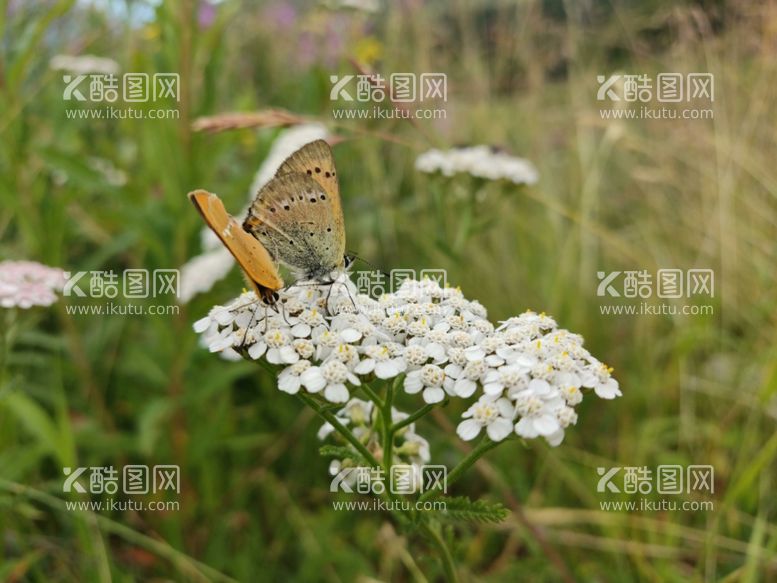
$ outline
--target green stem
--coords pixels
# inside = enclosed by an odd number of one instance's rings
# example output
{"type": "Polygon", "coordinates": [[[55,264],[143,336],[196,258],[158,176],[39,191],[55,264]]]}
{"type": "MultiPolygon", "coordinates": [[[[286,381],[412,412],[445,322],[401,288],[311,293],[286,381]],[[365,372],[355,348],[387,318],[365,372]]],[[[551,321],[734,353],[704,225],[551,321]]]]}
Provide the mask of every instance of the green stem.
{"type": "Polygon", "coordinates": [[[393,459],[393,442],[394,434],[392,430],[392,417],[393,389],[392,384],[387,385],[385,402],[381,412],[382,423],[383,427],[383,455],[384,469],[387,475],[391,470],[393,459]]]}
{"type": "Polygon", "coordinates": [[[382,399],[372,389],[367,383],[361,385],[362,389],[370,400],[374,402],[378,409],[382,411],[384,409],[385,405],[382,399]]]}
{"type": "Polygon", "coordinates": [[[347,440],[367,461],[372,467],[380,467],[379,463],[370,451],[344,426],[337,420],[336,416],[329,411],[323,408],[312,398],[303,392],[300,392],[296,394],[304,403],[310,407],[321,417],[333,426],[335,430],[347,440]]]}
{"type": "Polygon", "coordinates": [[[448,583],[458,583],[458,576],[456,572],[455,562],[451,553],[441,534],[434,528],[424,523],[422,530],[429,538],[437,549],[441,561],[445,572],[445,578],[448,583]]]}
{"type": "Polygon", "coordinates": [[[400,430],[405,427],[411,424],[421,417],[422,417],[429,413],[435,406],[434,404],[428,404],[413,413],[403,420],[393,425],[392,429],[392,433],[396,434],[400,430]]]}
{"type": "MultiPolygon", "coordinates": [[[[488,451],[497,446],[500,442],[493,441],[486,436],[484,436],[479,443],[465,458],[461,460],[447,476],[445,483],[446,488],[450,486],[481,457],[488,451]]],[[[418,501],[423,502],[441,491],[442,485],[425,492],[419,497],[418,501]]]]}

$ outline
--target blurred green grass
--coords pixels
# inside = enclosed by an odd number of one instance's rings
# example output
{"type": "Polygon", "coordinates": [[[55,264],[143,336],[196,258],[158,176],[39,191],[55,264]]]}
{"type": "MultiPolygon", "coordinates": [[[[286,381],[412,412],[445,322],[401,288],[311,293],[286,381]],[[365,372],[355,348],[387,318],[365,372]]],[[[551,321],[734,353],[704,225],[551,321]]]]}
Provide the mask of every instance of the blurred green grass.
{"type": "MultiPolygon", "coordinates": [[[[0,79],[0,236],[3,258],[29,258],[75,270],[178,267],[199,251],[200,220],[183,195],[198,186],[214,190],[236,211],[278,130],[245,130],[209,135],[190,130],[197,116],[279,107],[324,121],[346,140],[335,148],[344,200],[349,247],[382,268],[446,268],[449,281],[486,305],[494,322],[529,308],[553,314],[563,327],[583,334],[590,350],[613,366],[625,395],[615,402],[587,401],[562,447],[497,448],[484,468],[456,488],[512,503],[515,511],[503,526],[460,530],[456,550],[463,573],[475,581],[556,580],[562,575],[543,550],[542,541],[555,549],[579,580],[757,581],[775,578],[777,550],[774,497],[777,364],[777,180],[774,129],[777,8],[753,2],[583,4],[530,2],[388,4],[377,16],[310,5],[220,3],[205,27],[193,2],[162,3],[144,25],[127,18],[112,19],[77,2],[9,3],[0,9],[3,40],[0,79]],[[47,62],[58,54],[92,53],[115,58],[125,71],[181,73],[180,120],[67,120],[60,79],[47,62]],[[349,60],[363,57],[371,45],[381,56],[369,65],[380,71],[442,71],[448,74],[448,120],[416,127],[400,120],[332,124],[328,75],[355,73],[349,60]],[[499,144],[534,161],[542,177],[536,188],[491,194],[470,212],[487,225],[452,252],[448,230],[467,212],[443,182],[413,171],[413,158],[427,147],[460,143],[499,144]],[[596,75],[615,71],[655,73],[674,70],[713,72],[716,86],[715,121],[602,121],[596,100],[596,75]],[[600,512],[595,487],[597,465],[714,464],[715,512],[634,514],[600,512]],[[599,313],[596,272],[666,267],[716,269],[714,317],[603,316],[599,313]],[[95,156],[109,160],[129,176],[125,186],[113,186],[87,162],[95,156]],[[280,5],[295,7],[291,28],[280,31],[271,18],[280,5]]],[[[33,493],[0,492],[0,577],[14,580],[213,579],[196,561],[239,580],[409,580],[416,561],[424,573],[439,573],[435,560],[381,516],[334,513],[327,488],[327,462],[318,456],[317,421],[250,363],[224,363],[198,347],[190,323],[243,287],[237,272],[172,316],[70,318],[61,303],[24,321],[0,397],[0,477],[33,488],[33,493]],[[182,470],[181,510],[173,513],[114,513],[111,524],[64,510],[45,494],[61,498],[61,467],[129,464],[178,463],[182,470]]],[[[456,463],[449,430],[430,422],[420,430],[432,438],[432,455],[443,464],[456,463]]]]}

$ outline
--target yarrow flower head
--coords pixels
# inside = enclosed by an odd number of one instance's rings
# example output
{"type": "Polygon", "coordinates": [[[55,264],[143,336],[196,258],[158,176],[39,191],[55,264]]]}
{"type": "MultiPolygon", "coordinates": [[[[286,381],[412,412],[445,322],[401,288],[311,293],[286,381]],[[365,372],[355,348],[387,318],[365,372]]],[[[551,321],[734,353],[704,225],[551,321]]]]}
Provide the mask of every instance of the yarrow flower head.
{"type": "Polygon", "coordinates": [[[0,306],[4,308],[12,308],[16,307],[26,309],[36,306],[49,306],[57,300],[57,293],[63,290],[66,280],[62,269],[50,267],[31,261],[8,261],[0,262],[0,306]]]}
{"type": "MultiPolygon", "coordinates": [[[[228,358],[262,359],[278,368],[278,387],[282,392],[315,394],[332,403],[345,403],[350,416],[357,410],[355,395],[366,382],[394,380],[409,395],[418,395],[429,406],[451,399],[471,399],[476,402],[466,410],[456,432],[463,440],[471,440],[484,431],[495,442],[513,435],[528,439],[542,436],[554,446],[562,442],[566,428],[578,422],[574,409],[590,389],[603,400],[621,396],[618,383],[611,375],[612,370],[584,350],[582,337],[559,328],[551,317],[529,311],[493,326],[480,302],[467,300],[458,288],[443,287],[431,280],[407,280],[395,291],[375,299],[360,293],[344,273],[331,283],[301,282],[282,290],[274,307],[259,303],[252,292],[246,292],[225,306],[217,306],[193,325],[204,345],[228,358]]],[[[429,450],[419,441],[419,453],[429,450]]],[[[369,402],[365,416],[372,414],[369,402]]]]}
{"type": "Polygon", "coordinates": [[[426,173],[441,173],[445,176],[452,176],[456,174],[463,173],[488,180],[506,180],[515,184],[523,184],[532,185],[538,181],[538,172],[532,163],[525,159],[513,156],[484,145],[456,148],[448,150],[432,149],[422,154],[416,159],[415,166],[417,170],[426,173]]]}

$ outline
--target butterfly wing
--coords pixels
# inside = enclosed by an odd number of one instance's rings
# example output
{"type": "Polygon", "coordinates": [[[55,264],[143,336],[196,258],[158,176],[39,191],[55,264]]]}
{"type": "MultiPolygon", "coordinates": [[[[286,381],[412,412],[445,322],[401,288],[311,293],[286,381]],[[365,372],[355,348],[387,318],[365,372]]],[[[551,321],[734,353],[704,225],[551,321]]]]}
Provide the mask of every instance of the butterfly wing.
{"type": "Polygon", "coordinates": [[[240,224],[228,214],[222,202],[218,196],[203,190],[192,191],[188,196],[203,218],[206,223],[219,238],[233,256],[260,297],[268,299],[274,291],[281,289],[284,285],[271,256],[261,243],[244,231],[240,224]]]}
{"type": "Polygon", "coordinates": [[[249,210],[248,216],[243,226],[265,246],[274,258],[288,266],[302,277],[312,279],[319,279],[342,266],[345,252],[345,239],[344,222],[336,174],[331,149],[325,141],[319,140],[305,146],[293,154],[281,165],[274,178],[261,189],[249,210]]]}
{"type": "Polygon", "coordinates": [[[342,210],[338,183],[332,151],[328,143],[323,140],[317,140],[304,146],[295,152],[282,163],[274,176],[278,177],[292,173],[302,173],[312,177],[315,181],[319,183],[329,197],[336,214],[342,217],[342,210]]]}

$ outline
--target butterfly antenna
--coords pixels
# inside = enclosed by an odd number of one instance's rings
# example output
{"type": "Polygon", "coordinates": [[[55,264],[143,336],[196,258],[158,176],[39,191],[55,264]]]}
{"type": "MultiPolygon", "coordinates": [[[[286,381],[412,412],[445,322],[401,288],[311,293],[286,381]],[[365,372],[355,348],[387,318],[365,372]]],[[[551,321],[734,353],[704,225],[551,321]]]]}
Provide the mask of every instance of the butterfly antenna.
{"type": "Polygon", "coordinates": [[[356,304],[355,300],[352,296],[346,282],[340,282],[345,288],[346,293],[353,306],[356,313],[358,313],[359,312],[359,308],[356,304]]]}
{"type": "Polygon", "coordinates": [[[387,273],[356,253],[348,250],[348,256],[352,258],[354,262],[358,260],[372,268],[373,270],[377,271],[389,279],[391,277],[389,273],[387,273]]]}
{"type": "Polygon", "coordinates": [[[330,310],[329,307],[329,303],[334,283],[336,283],[333,281],[331,282],[330,283],[325,302],[325,309],[327,313],[327,315],[331,317],[333,315],[330,310]]]}
{"type": "Polygon", "coordinates": [[[269,326],[269,319],[268,314],[269,306],[266,304],[264,304],[265,311],[264,320],[265,327],[263,333],[264,334],[266,334],[268,330],[269,326]]]}
{"type": "Polygon", "coordinates": [[[279,309],[278,311],[285,323],[291,327],[291,324],[287,318],[286,314],[285,305],[282,304],[279,309]]]}

